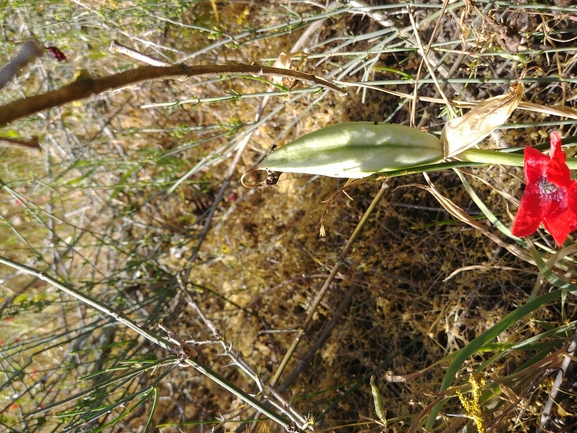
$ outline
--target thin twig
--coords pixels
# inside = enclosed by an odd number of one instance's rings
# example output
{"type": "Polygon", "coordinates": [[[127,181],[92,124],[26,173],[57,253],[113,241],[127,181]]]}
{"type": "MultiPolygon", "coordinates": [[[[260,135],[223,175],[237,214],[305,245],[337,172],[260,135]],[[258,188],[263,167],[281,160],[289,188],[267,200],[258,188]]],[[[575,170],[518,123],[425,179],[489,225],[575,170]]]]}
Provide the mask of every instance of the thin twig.
{"type": "Polygon", "coordinates": [[[179,275],[178,279],[181,289],[187,299],[188,305],[201,320],[208,329],[215,341],[214,342],[220,344],[223,349],[225,354],[232,360],[233,364],[240,368],[243,372],[253,380],[258,387],[262,395],[281,412],[285,415],[295,424],[300,426],[301,430],[307,429],[307,419],[295,409],[269,384],[264,381],[260,377],[239,354],[235,353],[230,345],[216,327],[205,315],[186,289],[182,280],[179,275]]]}
{"type": "Polygon", "coordinates": [[[354,283],[348,290],[334,313],[332,318],[326,323],[324,329],[320,333],[316,340],[304,357],[300,359],[296,366],[279,388],[279,392],[282,392],[287,389],[298,376],[307,368],[315,354],[324,344],[331,334],[336,325],[350,303],[359,286],[354,283]]]}
{"type": "MultiPolygon", "coordinates": [[[[47,282],[56,288],[70,295],[84,303],[110,316],[117,321],[123,324],[136,332],[140,335],[163,348],[179,355],[178,347],[176,350],[173,344],[169,341],[156,335],[132,320],[122,313],[75,289],[65,285],[43,272],[0,256],[0,263],[18,270],[47,282]]],[[[262,412],[268,417],[286,429],[288,428],[289,424],[286,420],[270,410],[269,408],[217,373],[199,362],[191,353],[191,357],[180,360],[194,368],[199,372],[223,387],[254,408],[262,412]]]]}
{"type": "MultiPolygon", "coordinates": [[[[416,38],[417,34],[412,24],[404,28],[399,28],[394,21],[388,18],[381,13],[370,9],[367,3],[362,0],[350,0],[347,3],[365,13],[383,27],[388,28],[395,28],[399,35],[418,48],[420,55],[424,58],[426,57],[428,64],[440,74],[438,75],[446,79],[452,76],[451,71],[444,63],[440,61],[435,52],[431,50],[423,50],[422,46],[416,38]]],[[[450,81],[438,81],[443,82],[448,82],[455,94],[460,95],[466,100],[471,100],[473,99],[470,93],[460,82],[450,81]]],[[[421,25],[428,21],[429,18],[436,17],[435,19],[440,20],[439,16],[445,11],[457,9],[463,6],[465,2],[460,1],[444,6],[442,11],[434,14],[419,23],[421,25]]]]}
{"type": "Polygon", "coordinates": [[[41,149],[38,137],[33,137],[27,141],[23,140],[6,137],[0,137],[0,147],[8,147],[23,148],[32,149],[40,151],[41,149]],[[1,142],[7,142],[5,144],[1,142]]]}
{"type": "Polygon", "coordinates": [[[152,66],[156,66],[165,67],[171,66],[171,64],[144,54],[138,51],[121,44],[115,40],[110,43],[109,51],[113,53],[118,53],[134,59],[152,66]]]}
{"type": "Polygon", "coordinates": [[[287,351],[271,382],[273,387],[279,380],[289,361],[301,340],[307,331],[312,321],[317,309],[341,267],[344,263],[346,257],[354,242],[361,232],[365,224],[388,187],[386,182],[383,182],[379,191],[373,200],[352,234],[342,251],[330,274],[319,291],[309,310],[308,314],[304,322],[292,344],[287,351]]]}
{"type": "Polygon", "coordinates": [[[418,27],[414,19],[411,9],[409,7],[409,18],[414,30],[414,36],[416,40],[418,51],[422,58],[428,70],[431,77],[434,81],[441,96],[445,102],[447,107],[453,116],[453,117],[457,117],[457,116],[442,88],[437,78],[435,68],[431,63],[428,56],[429,50],[424,48],[419,35],[418,31],[418,27]]]}
{"type": "Polygon", "coordinates": [[[569,365],[574,359],[574,355],[577,348],[577,335],[575,335],[567,350],[567,353],[563,355],[563,360],[559,371],[557,375],[547,401],[542,412],[540,421],[542,427],[537,429],[537,433],[542,432],[541,428],[548,428],[547,424],[550,422],[551,412],[564,378],[566,376],[569,365]]]}

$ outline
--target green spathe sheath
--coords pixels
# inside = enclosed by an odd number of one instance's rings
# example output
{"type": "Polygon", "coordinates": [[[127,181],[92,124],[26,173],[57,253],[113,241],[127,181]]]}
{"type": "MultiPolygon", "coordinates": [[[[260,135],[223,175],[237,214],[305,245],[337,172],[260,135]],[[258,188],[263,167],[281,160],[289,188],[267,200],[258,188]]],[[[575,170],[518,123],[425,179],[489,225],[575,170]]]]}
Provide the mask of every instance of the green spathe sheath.
{"type": "Polygon", "coordinates": [[[392,124],[376,124],[372,122],[348,122],[326,127],[303,136],[271,153],[264,159],[258,168],[281,172],[290,172],[348,178],[361,178],[379,172],[401,169],[437,162],[443,159],[443,151],[441,143],[436,137],[411,127],[392,124]]]}

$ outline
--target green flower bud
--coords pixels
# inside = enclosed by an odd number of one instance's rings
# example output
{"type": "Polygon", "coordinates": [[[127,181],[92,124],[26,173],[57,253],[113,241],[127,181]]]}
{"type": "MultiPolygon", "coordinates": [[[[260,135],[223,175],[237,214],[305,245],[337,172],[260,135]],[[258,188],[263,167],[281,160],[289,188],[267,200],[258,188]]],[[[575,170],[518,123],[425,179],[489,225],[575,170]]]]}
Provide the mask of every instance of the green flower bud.
{"type": "Polygon", "coordinates": [[[443,150],[441,142],[435,137],[412,127],[392,124],[376,124],[372,122],[348,122],[326,127],[303,136],[271,153],[264,159],[258,168],[278,172],[289,172],[347,178],[362,178],[374,173],[413,167],[443,160],[443,150]]]}

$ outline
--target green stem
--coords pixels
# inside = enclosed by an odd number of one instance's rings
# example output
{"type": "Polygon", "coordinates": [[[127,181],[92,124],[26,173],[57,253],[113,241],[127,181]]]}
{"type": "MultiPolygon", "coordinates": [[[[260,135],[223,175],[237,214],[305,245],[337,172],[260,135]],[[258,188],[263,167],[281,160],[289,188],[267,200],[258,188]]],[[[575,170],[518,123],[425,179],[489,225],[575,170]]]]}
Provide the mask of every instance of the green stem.
{"type": "MultiPolygon", "coordinates": [[[[501,151],[473,149],[469,149],[459,155],[458,158],[462,161],[482,163],[497,164],[522,167],[524,166],[524,155],[519,153],[510,153],[501,151]]],[[[567,163],[568,167],[573,170],[577,170],[577,158],[568,158],[567,163]]]]}

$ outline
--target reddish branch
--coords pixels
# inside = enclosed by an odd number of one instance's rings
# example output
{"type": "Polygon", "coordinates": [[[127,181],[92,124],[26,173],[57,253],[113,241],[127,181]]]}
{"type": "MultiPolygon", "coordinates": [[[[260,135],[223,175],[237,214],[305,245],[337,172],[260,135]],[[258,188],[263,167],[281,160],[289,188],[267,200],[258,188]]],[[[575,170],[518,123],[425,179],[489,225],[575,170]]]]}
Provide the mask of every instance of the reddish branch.
{"type": "Polygon", "coordinates": [[[343,89],[328,81],[313,75],[287,69],[276,68],[256,65],[234,64],[236,65],[223,65],[189,66],[181,65],[165,67],[148,66],[142,67],[106,77],[98,78],[86,77],[82,75],[74,82],[57,90],[43,94],[22,99],[0,107],[0,127],[4,126],[13,121],[47,109],[53,108],[74,101],[87,98],[93,95],[135,84],[136,83],[156,79],[166,79],[179,77],[212,76],[218,76],[234,74],[248,74],[256,76],[267,75],[286,77],[327,87],[344,94],[346,93],[343,89]]]}

